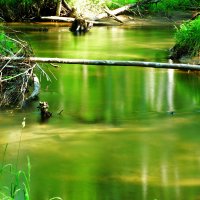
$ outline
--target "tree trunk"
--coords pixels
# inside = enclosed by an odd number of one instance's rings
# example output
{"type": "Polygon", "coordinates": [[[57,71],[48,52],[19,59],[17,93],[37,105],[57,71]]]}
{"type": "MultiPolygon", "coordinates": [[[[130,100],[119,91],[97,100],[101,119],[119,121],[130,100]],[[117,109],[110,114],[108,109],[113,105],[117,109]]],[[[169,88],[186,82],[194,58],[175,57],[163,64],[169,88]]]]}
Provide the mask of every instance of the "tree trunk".
{"type": "Polygon", "coordinates": [[[57,0],[57,5],[56,12],[56,16],[60,16],[62,5],[62,0],[57,0]]]}

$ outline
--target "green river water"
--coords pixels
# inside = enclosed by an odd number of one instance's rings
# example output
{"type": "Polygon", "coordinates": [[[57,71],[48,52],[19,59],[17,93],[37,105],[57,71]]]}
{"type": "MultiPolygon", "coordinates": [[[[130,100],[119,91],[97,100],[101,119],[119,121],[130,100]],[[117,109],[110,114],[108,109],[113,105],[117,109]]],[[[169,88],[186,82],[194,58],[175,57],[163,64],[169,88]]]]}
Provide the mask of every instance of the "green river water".
{"type": "MultiPolygon", "coordinates": [[[[46,123],[42,124],[39,119],[38,102],[34,102],[27,110],[19,112],[7,111],[0,111],[0,140],[1,160],[6,143],[8,146],[5,161],[7,163],[16,163],[19,146],[19,141],[21,136],[19,163],[20,168],[26,170],[28,155],[31,162],[31,200],[47,200],[53,197],[58,196],[65,200],[200,200],[200,122],[200,78],[195,73],[185,71],[132,67],[87,66],[75,65],[62,65],[57,69],[45,64],[40,66],[49,74],[51,82],[46,80],[45,76],[38,70],[37,74],[41,81],[40,101],[47,101],[50,106],[49,110],[53,113],[53,117],[46,123]],[[26,126],[22,131],[21,124],[24,117],[26,117],[26,126]],[[57,114],[62,111],[61,115],[57,114]]],[[[97,59],[139,60],[148,61],[167,62],[167,50],[172,47],[174,42],[173,38],[174,30],[173,26],[96,27],[84,36],[77,37],[72,35],[66,27],[50,26],[48,32],[33,31],[34,25],[18,24],[9,26],[24,32],[21,36],[30,42],[36,56],[51,57],[97,59]]],[[[40,27],[45,25],[36,25],[40,27]]]]}

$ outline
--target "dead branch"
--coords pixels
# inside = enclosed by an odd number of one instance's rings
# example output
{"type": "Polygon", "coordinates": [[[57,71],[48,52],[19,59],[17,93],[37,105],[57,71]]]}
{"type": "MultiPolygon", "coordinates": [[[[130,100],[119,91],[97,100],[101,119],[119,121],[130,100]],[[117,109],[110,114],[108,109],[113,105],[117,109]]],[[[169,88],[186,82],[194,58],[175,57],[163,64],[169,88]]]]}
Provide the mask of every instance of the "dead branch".
{"type": "Polygon", "coordinates": [[[123,21],[121,21],[118,17],[113,14],[112,13],[107,7],[104,9],[106,13],[112,17],[117,21],[121,23],[123,23],[123,21]]]}
{"type": "Polygon", "coordinates": [[[72,11],[72,9],[69,5],[65,0],[62,0],[62,3],[64,7],[70,11],[72,11]]]}
{"type": "Polygon", "coordinates": [[[96,16],[93,20],[100,20],[100,19],[109,17],[110,14],[112,16],[113,15],[115,16],[120,14],[131,9],[138,8],[145,5],[156,3],[156,4],[160,2],[162,0],[144,0],[133,4],[128,4],[124,6],[121,7],[109,12],[108,14],[108,12],[102,13],[96,16]]]}
{"type": "MultiPolygon", "coordinates": [[[[72,23],[75,19],[75,18],[70,17],[66,17],[50,16],[45,16],[40,18],[43,20],[54,21],[60,21],[72,23]]],[[[92,25],[101,26],[111,26],[112,24],[108,22],[101,22],[89,20],[87,20],[85,21],[94,24],[92,25]]]]}
{"type": "Polygon", "coordinates": [[[33,74],[33,71],[35,67],[36,66],[34,62],[29,62],[26,58],[32,55],[33,55],[31,47],[24,41],[21,40],[16,37],[17,38],[10,37],[3,33],[2,32],[3,38],[0,45],[0,60],[1,58],[0,65],[0,107],[16,107],[20,108],[25,100],[27,95],[27,91],[29,86],[28,83],[33,74]],[[17,56],[22,56],[25,58],[18,62],[14,58],[17,56]],[[7,55],[11,55],[8,61],[4,59],[7,55]],[[10,44],[11,48],[10,46],[6,44],[10,44]]]}

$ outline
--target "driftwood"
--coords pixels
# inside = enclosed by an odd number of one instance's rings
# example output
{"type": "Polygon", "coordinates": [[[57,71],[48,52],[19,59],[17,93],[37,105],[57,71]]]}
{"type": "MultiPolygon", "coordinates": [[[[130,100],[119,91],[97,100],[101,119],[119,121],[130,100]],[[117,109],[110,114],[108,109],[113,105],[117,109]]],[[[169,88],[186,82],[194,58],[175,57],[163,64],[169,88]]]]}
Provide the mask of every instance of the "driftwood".
{"type": "Polygon", "coordinates": [[[100,14],[96,16],[93,20],[99,20],[105,18],[106,18],[110,15],[114,15],[115,16],[128,10],[132,8],[137,6],[137,3],[133,3],[135,4],[129,4],[125,6],[121,7],[109,12],[109,15],[107,12],[103,13],[100,14]]]}
{"type": "MultiPolygon", "coordinates": [[[[130,61],[110,60],[98,60],[78,59],[72,59],[58,58],[54,58],[34,57],[28,57],[30,58],[26,58],[26,61],[30,63],[36,63],[34,62],[45,63],[50,63],[69,64],[79,64],[86,65],[113,66],[128,66],[145,67],[158,68],[171,69],[190,70],[200,70],[200,65],[184,64],[166,63],[152,62],[134,61],[130,61]]],[[[12,60],[15,61],[19,62],[25,59],[24,57],[12,57],[12,60]]],[[[0,61],[7,61],[11,58],[9,57],[3,57],[5,58],[0,58],[0,61]]]]}
{"type": "Polygon", "coordinates": [[[112,17],[117,21],[121,23],[122,23],[124,22],[120,20],[116,15],[112,14],[112,12],[107,8],[104,9],[104,10],[108,15],[112,17]]]}
{"type": "Polygon", "coordinates": [[[93,20],[100,20],[100,19],[109,17],[109,15],[114,16],[118,15],[125,12],[126,11],[130,10],[131,9],[138,8],[145,5],[150,4],[156,3],[156,4],[162,0],[144,0],[133,4],[128,4],[122,7],[121,7],[109,12],[108,14],[108,12],[102,13],[96,16],[93,20]]]}
{"type": "MultiPolygon", "coordinates": [[[[71,17],[66,17],[50,16],[45,16],[40,18],[45,21],[45,20],[52,21],[68,22],[71,23],[76,19],[71,17]]],[[[96,26],[111,26],[112,24],[108,22],[101,22],[89,20],[84,20],[87,22],[91,23],[96,26]]]]}
{"type": "Polygon", "coordinates": [[[72,22],[76,19],[71,17],[66,17],[52,16],[44,16],[40,18],[42,19],[41,20],[56,21],[71,22],[72,22]]]}

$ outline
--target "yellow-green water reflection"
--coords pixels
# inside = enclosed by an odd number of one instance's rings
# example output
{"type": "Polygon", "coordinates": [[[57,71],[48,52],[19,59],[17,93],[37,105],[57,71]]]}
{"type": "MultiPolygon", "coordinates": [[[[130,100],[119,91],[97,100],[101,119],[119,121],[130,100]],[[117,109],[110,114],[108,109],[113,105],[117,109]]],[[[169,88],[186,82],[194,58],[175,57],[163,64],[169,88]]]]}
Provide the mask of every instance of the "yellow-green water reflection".
{"type": "MultiPolygon", "coordinates": [[[[52,78],[52,82],[42,81],[42,90],[39,99],[49,101],[50,109],[53,113],[53,117],[45,124],[39,123],[39,114],[36,108],[38,102],[35,102],[30,110],[17,113],[1,112],[0,119],[0,144],[2,153],[6,142],[8,146],[6,162],[15,162],[17,153],[19,139],[22,132],[22,141],[20,155],[20,166],[25,169],[26,165],[26,155],[30,157],[32,166],[31,177],[31,193],[32,199],[48,199],[57,195],[64,199],[77,200],[119,200],[123,199],[144,200],[168,200],[175,199],[179,200],[198,199],[200,195],[199,189],[200,185],[200,153],[199,146],[200,138],[198,132],[200,125],[199,101],[200,97],[198,89],[200,85],[199,77],[191,73],[172,70],[163,70],[121,67],[69,66],[63,65],[59,70],[50,68],[58,80],[53,79],[46,65],[44,67],[52,78]],[[22,131],[21,124],[24,115],[26,119],[26,127],[22,131]],[[56,114],[63,109],[62,115],[56,114]],[[176,114],[170,114],[172,110],[176,114]]],[[[61,27],[45,33],[27,32],[27,36],[32,44],[36,55],[42,56],[102,59],[138,59],[156,61],[166,61],[166,51],[173,43],[172,34],[172,28],[159,28],[153,27],[132,29],[108,28],[93,28],[91,33],[83,37],[75,37],[61,27]]]]}

